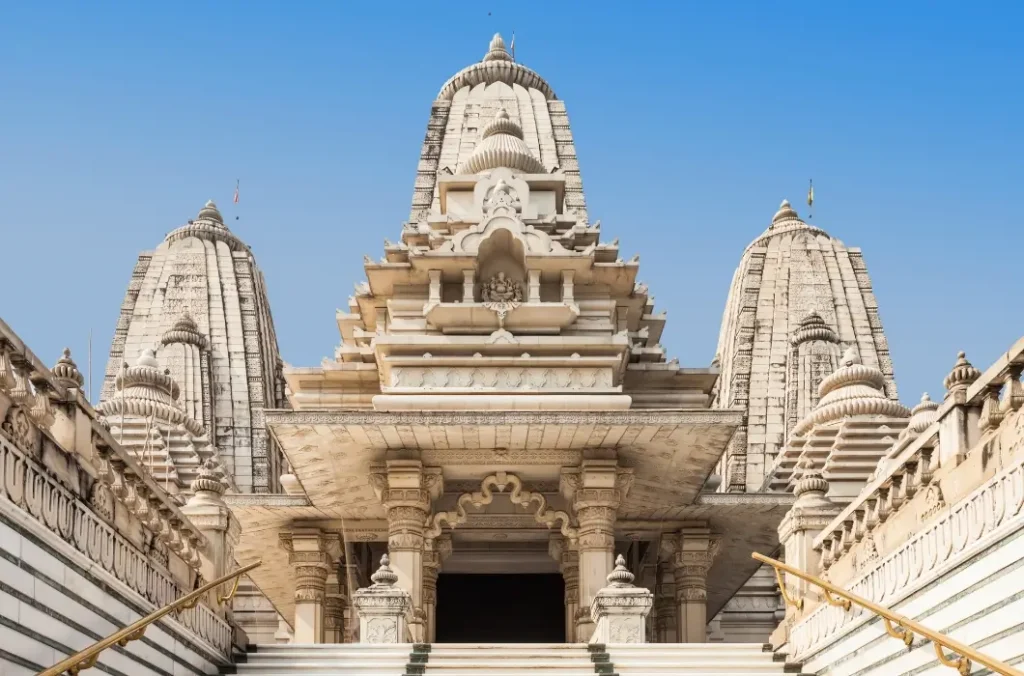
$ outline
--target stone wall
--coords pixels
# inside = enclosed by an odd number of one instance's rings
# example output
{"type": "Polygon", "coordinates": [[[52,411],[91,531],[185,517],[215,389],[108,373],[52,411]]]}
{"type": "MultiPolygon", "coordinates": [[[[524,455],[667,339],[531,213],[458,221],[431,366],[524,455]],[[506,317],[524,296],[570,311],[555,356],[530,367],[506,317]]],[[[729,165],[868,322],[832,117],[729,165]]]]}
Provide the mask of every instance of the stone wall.
{"type": "MultiPolygon", "coordinates": [[[[191,591],[204,582],[199,570],[208,542],[174,501],[108,433],[81,392],[82,378],[68,353],[52,370],[46,368],[0,320],[0,601],[0,674],[35,674],[191,591]]],[[[208,674],[229,661],[236,633],[225,610],[202,603],[153,625],[141,639],[102,653],[98,667],[112,674],[208,674]]]]}

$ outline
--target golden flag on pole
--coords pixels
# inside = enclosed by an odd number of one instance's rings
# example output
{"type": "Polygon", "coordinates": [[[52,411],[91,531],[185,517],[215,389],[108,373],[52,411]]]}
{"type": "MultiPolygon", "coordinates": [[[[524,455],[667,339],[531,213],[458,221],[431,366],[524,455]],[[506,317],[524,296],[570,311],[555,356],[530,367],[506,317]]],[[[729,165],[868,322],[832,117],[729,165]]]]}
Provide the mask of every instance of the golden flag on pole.
{"type": "Polygon", "coordinates": [[[807,195],[807,203],[809,207],[813,207],[814,197],[813,181],[812,178],[809,182],[809,187],[807,195]]]}

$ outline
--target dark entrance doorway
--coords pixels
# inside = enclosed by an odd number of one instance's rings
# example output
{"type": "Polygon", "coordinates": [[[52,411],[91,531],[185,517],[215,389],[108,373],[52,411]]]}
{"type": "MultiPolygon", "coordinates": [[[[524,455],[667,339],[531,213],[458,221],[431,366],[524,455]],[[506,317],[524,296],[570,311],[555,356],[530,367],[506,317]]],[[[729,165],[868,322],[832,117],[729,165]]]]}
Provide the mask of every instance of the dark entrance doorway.
{"type": "Polygon", "coordinates": [[[442,574],[437,581],[436,637],[438,643],[484,642],[503,643],[559,643],[565,640],[564,582],[560,574],[442,574]]]}

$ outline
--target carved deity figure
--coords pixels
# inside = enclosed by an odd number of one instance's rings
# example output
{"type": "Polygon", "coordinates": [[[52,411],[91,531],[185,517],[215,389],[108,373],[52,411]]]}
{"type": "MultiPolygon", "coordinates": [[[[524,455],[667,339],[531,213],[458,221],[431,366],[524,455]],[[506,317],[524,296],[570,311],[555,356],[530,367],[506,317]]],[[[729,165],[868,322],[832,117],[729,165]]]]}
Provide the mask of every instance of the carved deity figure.
{"type": "Polygon", "coordinates": [[[482,298],[485,303],[520,303],[522,300],[522,292],[519,284],[515,281],[508,278],[504,272],[499,272],[482,286],[482,298]]]}
{"type": "Polygon", "coordinates": [[[481,293],[484,306],[498,314],[499,328],[504,329],[504,321],[508,313],[516,308],[521,304],[523,296],[521,287],[519,283],[506,277],[505,272],[498,272],[496,275],[482,285],[481,293]]]}

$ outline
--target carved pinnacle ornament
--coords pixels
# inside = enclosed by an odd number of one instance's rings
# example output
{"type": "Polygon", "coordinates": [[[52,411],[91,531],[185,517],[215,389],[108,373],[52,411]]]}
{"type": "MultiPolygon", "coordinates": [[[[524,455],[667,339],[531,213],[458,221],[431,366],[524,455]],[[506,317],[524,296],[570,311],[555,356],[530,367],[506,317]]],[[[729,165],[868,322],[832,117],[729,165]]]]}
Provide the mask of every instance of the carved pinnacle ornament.
{"type": "Polygon", "coordinates": [[[380,567],[370,576],[374,587],[393,587],[398,580],[398,576],[390,567],[389,555],[386,553],[381,556],[380,567]]]}
{"type": "Polygon", "coordinates": [[[615,560],[615,566],[612,572],[606,578],[611,587],[619,588],[632,587],[635,576],[626,568],[624,556],[620,553],[615,560]]]}

